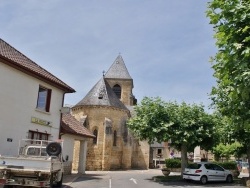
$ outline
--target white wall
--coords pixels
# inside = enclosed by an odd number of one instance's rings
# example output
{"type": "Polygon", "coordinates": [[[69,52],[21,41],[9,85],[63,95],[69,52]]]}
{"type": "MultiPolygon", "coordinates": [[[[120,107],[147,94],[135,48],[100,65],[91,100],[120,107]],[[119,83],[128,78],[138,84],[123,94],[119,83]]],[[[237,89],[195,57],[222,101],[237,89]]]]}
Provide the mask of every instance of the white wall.
{"type": "Polygon", "coordinates": [[[66,135],[62,135],[61,139],[63,140],[63,157],[65,160],[66,156],[67,154],[68,156],[68,161],[73,161],[74,145],[74,141],[75,141],[74,137],[67,134],[66,135]]]}
{"type": "Polygon", "coordinates": [[[65,156],[68,155],[69,158],[68,159],[69,161],[73,161],[74,149],[74,144],[77,139],[79,141],[84,140],[88,141],[90,140],[89,138],[75,135],[67,134],[65,134],[61,136],[61,138],[63,141],[63,156],[65,160],[65,156]]]}
{"type": "Polygon", "coordinates": [[[60,123],[60,110],[62,106],[63,96],[63,91],[42,81],[13,68],[0,62],[0,155],[17,155],[18,149],[19,140],[23,138],[27,138],[29,130],[37,130],[40,132],[46,132],[51,135],[51,140],[55,140],[58,139],[60,123]],[[36,108],[38,94],[39,84],[49,89],[52,89],[52,93],[49,113],[38,111],[36,108]],[[36,124],[31,122],[31,117],[35,117],[44,120],[52,122],[52,127],[48,126],[36,124]],[[8,137],[12,139],[12,142],[7,142],[8,137]]]}

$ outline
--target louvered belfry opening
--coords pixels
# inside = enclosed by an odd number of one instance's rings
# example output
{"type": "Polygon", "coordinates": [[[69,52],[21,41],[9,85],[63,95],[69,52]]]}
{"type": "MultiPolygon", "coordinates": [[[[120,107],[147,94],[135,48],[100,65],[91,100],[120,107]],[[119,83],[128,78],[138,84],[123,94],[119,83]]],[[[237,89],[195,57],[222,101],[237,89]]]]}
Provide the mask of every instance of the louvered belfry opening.
{"type": "Polygon", "coordinates": [[[114,85],[112,89],[113,89],[114,92],[119,99],[121,99],[121,89],[120,85],[116,84],[117,85],[114,85]]]}

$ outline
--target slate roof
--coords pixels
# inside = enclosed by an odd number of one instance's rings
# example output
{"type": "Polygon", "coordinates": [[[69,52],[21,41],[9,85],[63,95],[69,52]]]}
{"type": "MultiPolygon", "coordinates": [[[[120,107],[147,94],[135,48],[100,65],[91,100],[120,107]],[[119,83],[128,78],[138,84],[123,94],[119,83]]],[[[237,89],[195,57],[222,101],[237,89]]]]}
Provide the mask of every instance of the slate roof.
{"type": "Polygon", "coordinates": [[[68,93],[76,92],[75,91],[75,90],[59,79],[44,69],[17,50],[11,46],[6,42],[4,40],[0,39],[0,56],[1,62],[2,62],[19,70],[26,73],[38,78],[46,82],[48,82],[52,85],[61,89],[68,93]]]}
{"type": "Polygon", "coordinates": [[[83,99],[74,106],[75,107],[84,105],[84,106],[88,105],[93,106],[107,106],[114,107],[128,111],[128,110],[124,104],[120,101],[107,82],[103,76],[96,84],[83,99]]]}
{"type": "Polygon", "coordinates": [[[118,55],[118,56],[115,60],[114,62],[106,73],[105,76],[105,78],[110,78],[114,79],[112,78],[123,79],[132,79],[128,71],[121,55],[118,55]]]}
{"type": "Polygon", "coordinates": [[[87,137],[94,138],[95,136],[85,127],[77,120],[72,115],[68,113],[69,114],[62,114],[62,120],[61,133],[66,133],[76,135],[87,137]]]}

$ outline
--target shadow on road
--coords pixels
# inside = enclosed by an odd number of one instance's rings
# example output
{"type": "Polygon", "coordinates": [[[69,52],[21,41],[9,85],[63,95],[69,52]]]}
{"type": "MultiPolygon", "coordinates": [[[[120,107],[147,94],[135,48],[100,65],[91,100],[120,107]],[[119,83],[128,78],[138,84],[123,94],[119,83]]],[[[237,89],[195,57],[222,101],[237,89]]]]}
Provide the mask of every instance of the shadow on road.
{"type": "Polygon", "coordinates": [[[242,185],[239,181],[231,183],[219,182],[209,182],[205,185],[200,184],[199,182],[193,181],[188,181],[180,179],[168,180],[160,181],[162,180],[157,179],[157,177],[153,177],[152,179],[148,179],[146,180],[150,181],[166,186],[183,186],[181,187],[189,186],[196,187],[194,186],[211,187],[229,187],[242,186],[242,185]]]}
{"type": "Polygon", "coordinates": [[[74,182],[86,181],[90,180],[94,180],[103,179],[100,177],[105,175],[100,174],[84,174],[86,175],[82,175],[77,178],[74,182]]]}
{"type": "Polygon", "coordinates": [[[93,180],[99,180],[103,178],[100,176],[104,176],[104,174],[81,174],[83,175],[72,174],[70,177],[70,175],[64,180],[62,188],[72,188],[71,183],[76,182],[88,181],[93,180]]]}

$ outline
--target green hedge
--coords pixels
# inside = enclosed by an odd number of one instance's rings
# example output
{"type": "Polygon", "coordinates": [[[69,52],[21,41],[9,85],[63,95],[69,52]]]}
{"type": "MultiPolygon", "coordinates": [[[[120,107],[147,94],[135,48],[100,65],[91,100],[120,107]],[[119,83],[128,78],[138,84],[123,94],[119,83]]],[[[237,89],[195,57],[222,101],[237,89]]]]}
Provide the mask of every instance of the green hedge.
{"type": "Polygon", "coordinates": [[[179,159],[166,159],[165,162],[167,168],[181,168],[181,160],[179,159]]]}
{"type": "MultiPolygon", "coordinates": [[[[179,159],[165,159],[165,164],[167,168],[181,168],[181,160],[179,159]]],[[[219,165],[226,169],[231,170],[237,170],[237,163],[232,161],[230,162],[217,162],[213,161],[212,163],[218,164],[219,165]]]]}
{"type": "Polygon", "coordinates": [[[236,170],[237,168],[237,163],[232,161],[230,162],[214,162],[214,163],[219,165],[226,169],[231,170],[236,170]]]}

